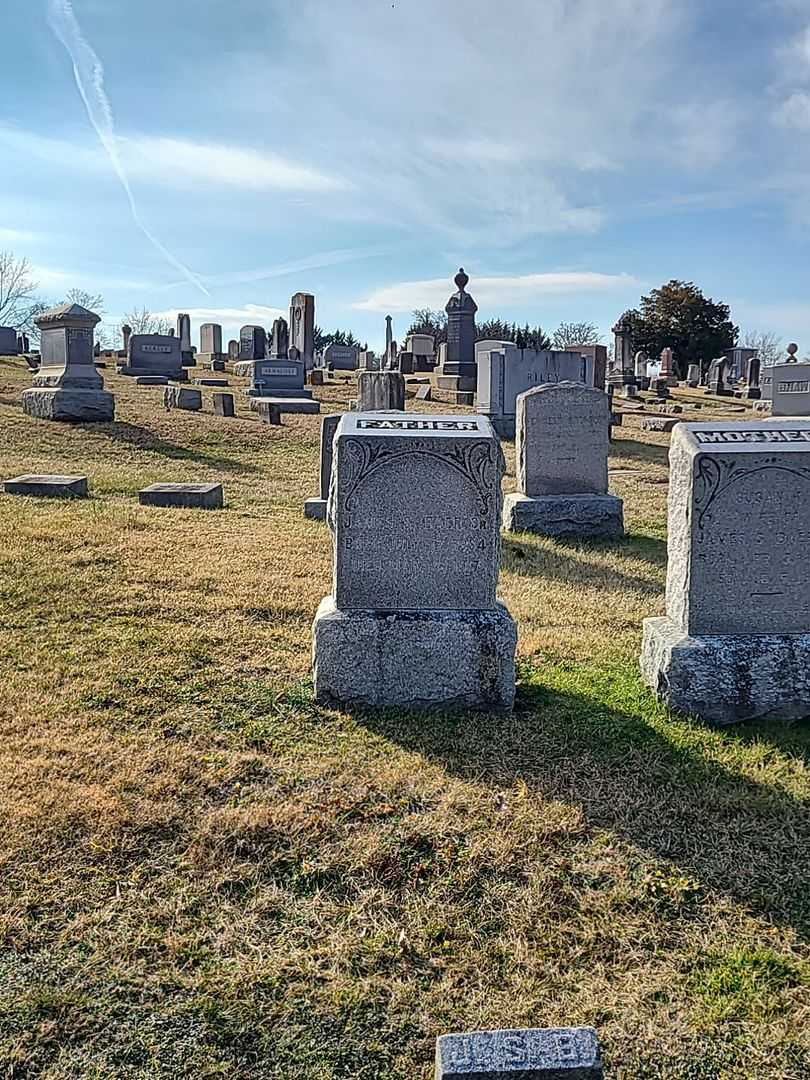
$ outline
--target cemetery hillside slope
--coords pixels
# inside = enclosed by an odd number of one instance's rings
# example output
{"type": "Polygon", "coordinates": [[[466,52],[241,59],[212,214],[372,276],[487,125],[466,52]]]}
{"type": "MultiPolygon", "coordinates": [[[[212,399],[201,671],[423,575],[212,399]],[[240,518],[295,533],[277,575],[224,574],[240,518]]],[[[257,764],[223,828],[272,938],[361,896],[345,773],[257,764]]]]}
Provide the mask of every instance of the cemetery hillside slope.
{"type": "MultiPolygon", "coordinates": [[[[161,387],[138,386],[108,368],[103,383],[115,396],[115,422],[61,425],[23,414],[19,395],[31,382],[23,359],[0,359],[0,460],[4,479],[31,472],[89,476],[90,498],[63,501],[0,495],[0,627],[0,769],[0,1076],[32,1078],[246,1078],[263,1080],[430,1080],[436,1035],[481,1029],[589,1025],[598,1030],[611,1080],[799,1080],[810,1075],[810,850],[807,724],[752,724],[716,731],[668,713],[642,683],[637,669],[642,618],[664,614],[668,432],[646,432],[630,417],[610,444],[610,492],[624,500],[624,538],[570,541],[503,532],[498,593],[518,625],[518,681],[514,715],[418,715],[396,710],[339,710],[315,705],[310,672],[311,625],[319,602],[331,591],[332,555],[328,526],[303,516],[303,502],[319,492],[319,416],[286,413],[280,426],[258,422],[232,376],[237,416],[215,416],[205,386],[203,412],[164,411],[161,387]],[[166,482],[223,484],[223,510],[164,509],[137,504],[139,489],[166,482]]],[[[323,415],[346,409],[355,387],[350,380],[313,388],[323,415]]],[[[514,444],[506,441],[505,491],[516,489],[514,444]]],[[[418,402],[420,412],[446,413],[448,405],[418,402]]]]}

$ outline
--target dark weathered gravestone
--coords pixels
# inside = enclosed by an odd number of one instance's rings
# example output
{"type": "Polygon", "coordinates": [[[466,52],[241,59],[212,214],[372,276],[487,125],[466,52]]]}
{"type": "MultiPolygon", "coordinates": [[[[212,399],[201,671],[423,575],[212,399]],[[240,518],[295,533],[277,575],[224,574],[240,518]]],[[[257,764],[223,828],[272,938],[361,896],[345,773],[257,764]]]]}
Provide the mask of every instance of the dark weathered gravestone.
{"type": "Polygon", "coordinates": [[[88,495],[88,481],[86,476],[35,475],[29,474],[13,478],[4,482],[4,491],[8,494],[13,494],[43,497],[70,498],[81,497],[88,495]]]}
{"type": "Polygon", "coordinates": [[[309,381],[311,386],[324,386],[324,373],[323,369],[315,368],[309,373],[309,381]]]}
{"type": "Polygon", "coordinates": [[[168,385],[169,381],[168,377],[159,375],[144,375],[134,377],[134,384],[137,386],[164,386],[168,385]]]}
{"type": "Polygon", "coordinates": [[[221,484],[165,483],[157,483],[139,491],[139,501],[141,505],[164,507],[218,509],[223,507],[223,489],[221,484]]]}
{"type": "Polygon", "coordinates": [[[238,361],[240,348],[239,345],[239,341],[232,339],[228,343],[228,361],[233,362],[238,361]]]}
{"type": "Polygon", "coordinates": [[[380,371],[382,372],[361,372],[358,378],[358,388],[357,411],[364,412],[376,411],[405,410],[405,378],[398,372],[380,371]]]}
{"type": "Polygon", "coordinates": [[[679,424],[671,435],[666,617],[645,619],[641,660],[642,676],[669,707],[721,724],[759,718],[793,718],[810,715],[810,593],[806,568],[807,538],[810,534],[810,420],[787,418],[780,420],[679,424]]]}
{"type": "Polygon", "coordinates": [[[103,380],[96,370],[93,351],[94,328],[101,318],[80,305],[68,303],[46,312],[35,320],[41,334],[41,363],[33,378],[33,387],[22,392],[23,411],[31,416],[53,420],[82,421],[111,421],[114,417],[114,399],[112,394],[105,390],[103,380]]]}
{"type": "Polygon", "coordinates": [[[234,395],[230,393],[213,393],[213,411],[215,415],[226,417],[233,417],[235,414],[235,404],[234,395]]]}
{"type": "Polygon", "coordinates": [[[183,313],[179,313],[177,317],[177,323],[176,336],[179,341],[179,346],[182,366],[195,366],[196,362],[191,343],[191,324],[190,315],[183,313]]]}
{"type": "Polygon", "coordinates": [[[330,344],[323,350],[322,366],[338,370],[345,370],[352,371],[357,369],[359,352],[357,346],[347,346],[335,344],[330,344]]]}
{"type": "Polygon", "coordinates": [[[713,359],[711,363],[708,376],[708,383],[705,393],[717,396],[733,396],[733,392],[726,384],[725,380],[728,363],[727,357],[724,356],[713,359]]]}
{"type": "Polygon", "coordinates": [[[305,517],[317,520],[326,520],[326,510],[333,459],[333,442],[335,433],[342,416],[341,412],[324,416],[321,421],[320,452],[319,496],[305,500],[304,509],[305,517]]]}
{"type": "Polygon", "coordinates": [[[250,361],[264,358],[267,354],[267,342],[266,333],[263,327],[255,325],[246,325],[240,329],[239,361],[250,361]]]}
{"type": "Polygon", "coordinates": [[[597,1034],[593,1028],[559,1028],[555,1029],[525,1029],[486,1031],[441,1036],[437,1039],[435,1080],[602,1080],[604,1074],[597,1034]]]}
{"type": "Polygon", "coordinates": [[[345,413],[334,436],[328,515],[334,543],[334,592],[321,603],[313,626],[315,687],[318,700],[420,708],[449,707],[511,709],[514,697],[515,624],[495,598],[500,538],[501,479],[505,465],[498,438],[484,417],[435,416],[376,413],[345,413]]]}
{"type": "Polygon", "coordinates": [[[276,426],[281,425],[281,412],[278,402],[270,401],[266,399],[255,399],[254,403],[255,409],[259,416],[260,422],[276,426]]]}
{"type": "Polygon", "coordinates": [[[126,375],[161,375],[171,378],[179,379],[183,377],[183,363],[179,337],[168,335],[135,334],[130,337],[127,363],[119,368],[119,373],[126,375]]]}
{"type": "MultiPolygon", "coordinates": [[[[466,289],[470,279],[461,267],[454,279],[457,289],[447,302],[445,309],[447,316],[447,351],[441,374],[445,376],[452,376],[475,379],[477,373],[475,354],[475,317],[477,310],[477,305],[466,289]]],[[[466,388],[460,385],[459,389],[466,388]]]]}
{"type": "Polygon", "coordinates": [[[18,340],[16,328],[11,327],[4,327],[0,326],[0,356],[14,356],[18,355],[18,340]]]}
{"type": "Polygon", "coordinates": [[[272,329],[270,355],[274,358],[287,358],[289,349],[289,329],[286,320],[282,318],[278,318],[273,322],[272,329]]]}
{"type": "Polygon", "coordinates": [[[290,344],[298,349],[302,361],[307,371],[314,365],[315,298],[312,294],[304,293],[296,293],[291,297],[290,306],[289,336],[290,344]]]}
{"type": "Polygon", "coordinates": [[[188,411],[200,411],[202,407],[202,392],[194,389],[176,386],[167,386],[164,391],[164,406],[167,410],[176,409],[188,411]]]}
{"type": "Polygon", "coordinates": [[[614,337],[614,347],[613,358],[607,378],[608,382],[618,386],[627,385],[636,383],[634,364],[633,342],[634,332],[634,317],[632,311],[626,311],[619,319],[612,329],[614,337]]]}

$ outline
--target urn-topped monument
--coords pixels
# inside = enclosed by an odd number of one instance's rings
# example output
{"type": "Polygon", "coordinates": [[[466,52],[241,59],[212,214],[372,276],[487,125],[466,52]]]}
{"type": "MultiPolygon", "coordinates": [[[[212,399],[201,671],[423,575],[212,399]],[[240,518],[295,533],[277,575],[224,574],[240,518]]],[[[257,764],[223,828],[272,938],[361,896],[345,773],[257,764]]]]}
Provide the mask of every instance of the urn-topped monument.
{"type": "Polygon", "coordinates": [[[35,321],[41,332],[41,364],[33,379],[33,387],[22,392],[23,410],[29,415],[47,419],[73,421],[112,421],[114,417],[114,396],[104,389],[103,381],[94,364],[94,329],[100,320],[99,316],[76,303],[67,303],[41,314],[35,321]]]}
{"type": "Polygon", "coordinates": [[[466,289],[470,279],[461,267],[454,279],[457,289],[450,297],[445,307],[447,315],[447,340],[437,384],[441,390],[450,392],[451,402],[471,406],[477,386],[477,367],[475,349],[476,328],[475,321],[477,305],[466,289]]]}

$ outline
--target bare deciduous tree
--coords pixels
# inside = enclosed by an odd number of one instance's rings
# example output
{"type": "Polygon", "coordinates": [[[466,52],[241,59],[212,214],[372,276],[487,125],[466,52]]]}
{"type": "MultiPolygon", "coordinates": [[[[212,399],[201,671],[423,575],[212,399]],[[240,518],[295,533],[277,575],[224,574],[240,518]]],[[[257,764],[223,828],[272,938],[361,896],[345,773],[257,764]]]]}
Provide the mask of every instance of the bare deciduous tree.
{"type": "Polygon", "coordinates": [[[30,331],[34,315],[45,309],[44,305],[36,299],[37,282],[33,279],[30,265],[26,258],[17,258],[12,251],[1,251],[0,256],[0,325],[14,326],[17,330],[30,331]]]}
{"type": "Polygon", "coordinates": [[[126,325],[131,327],[133,334],[168,334],[172,328],[170,320],[154,314],[145,308],[136,309],[124,315],[121,326],[126,325]]]}
{"type": "Polygon", "coordinates": [[[593,345],[601,343],[601,336],[597,327],[589,322],[581,322],[567,323],[563,322],[555,331],[552,337],[552,349],[563,351],[572,347],[584,345],[593,345]]]}
{"type": "Polygon", "coordinates": [[[770,366],[784,358],[785,352],[781,338],[771,331],[749,330],[742,335],[740,343],[741,347],[756,349],[762,366],[770,366]]]}

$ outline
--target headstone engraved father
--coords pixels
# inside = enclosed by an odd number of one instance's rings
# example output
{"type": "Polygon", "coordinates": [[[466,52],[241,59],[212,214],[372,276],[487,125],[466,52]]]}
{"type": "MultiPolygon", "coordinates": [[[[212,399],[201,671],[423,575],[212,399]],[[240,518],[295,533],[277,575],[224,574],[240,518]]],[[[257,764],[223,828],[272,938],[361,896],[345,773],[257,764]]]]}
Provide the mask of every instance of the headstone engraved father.
{"type": "Polygon", "coordinates": [[[665,616],[644,621],[641,665],[643,676],[659,698],[673,708],[721,724],[757,718],[793,718],[810,714],[810,588],[807,572],[807,548],[810,537],[810,421],[800,419],[757,422],[680,424],[673,433],[670,455],[668,566],[665,616]]]}
{"type": "Polygon", "coordinates": [[[329,490],[328,517],[334,538],[334,592],[321,603],[313,628],[313,663],[318,700],[413,707],[468,707],[511,709],[514,696],[515,625],[505,608],[496,601],[503,456],[496,435],[486,418],[368,413],[345,414],[334,437],[333,474],[329,490]]]}
{"type": "Polygon", "coordinates": [[[596,1033],[593,1028],[559,1028],[555,1029],[521,1029],[486,1031],[441,1036],[437,1039],[435,1080],[603,1080],[603,1072],[601,1054],[596,1033]]]}

